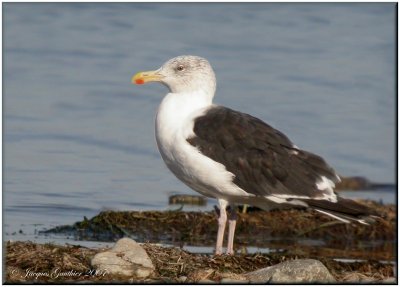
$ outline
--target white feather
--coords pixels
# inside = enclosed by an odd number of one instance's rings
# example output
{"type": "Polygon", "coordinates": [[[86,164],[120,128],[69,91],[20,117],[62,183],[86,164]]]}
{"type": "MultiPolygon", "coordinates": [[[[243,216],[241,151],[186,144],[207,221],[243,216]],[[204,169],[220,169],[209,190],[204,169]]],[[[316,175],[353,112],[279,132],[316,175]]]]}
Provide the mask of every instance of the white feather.
{"type": "Polygon", "coordinates": [[[320,179],[316,184],[317,189],[324,191],[322,196],[314,198],[314,199],[323,200],[328,200],[332,202],[337,202],[337,197],[333,190],[335,186],[335,183],[331,180],[324,176],[321,176],[320,179]]]}
{"type": "Polygon", "coordinates": [[[324,176],[321,176],[320,182],[319,180],[316,184],[316,185],[319,190],[326,190],[326,189],[330,190],[335,187],[335,185],[333,181],[324,176]]]}
{"type": "Polygon", "coordinates": [[[350,221],[339,217],[330,213],[317,209],[314,209],[317,211],[324,214],[339,220],[346,223],[350,223],[350,221]]]}
{"type": "Polygon", "coordinates": [[[298,151],[297,150],[299,149],[298,146],[297,146],[293,144],[292,146],[294,149],[298,149],[296,150],[291,150],[291,153],[295,155],[298,155],[298,151]]]}

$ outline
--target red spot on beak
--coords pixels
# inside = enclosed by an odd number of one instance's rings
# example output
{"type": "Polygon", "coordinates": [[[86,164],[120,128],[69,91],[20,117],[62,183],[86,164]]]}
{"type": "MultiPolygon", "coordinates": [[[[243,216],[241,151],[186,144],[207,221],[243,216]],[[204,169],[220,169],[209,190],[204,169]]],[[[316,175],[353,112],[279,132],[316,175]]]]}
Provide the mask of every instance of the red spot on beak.
{"type": "Polygon", "coordinates": [[[136,79],[135,82],[136,84],[140,85],[145,83],[143,79],[136,79]]]}

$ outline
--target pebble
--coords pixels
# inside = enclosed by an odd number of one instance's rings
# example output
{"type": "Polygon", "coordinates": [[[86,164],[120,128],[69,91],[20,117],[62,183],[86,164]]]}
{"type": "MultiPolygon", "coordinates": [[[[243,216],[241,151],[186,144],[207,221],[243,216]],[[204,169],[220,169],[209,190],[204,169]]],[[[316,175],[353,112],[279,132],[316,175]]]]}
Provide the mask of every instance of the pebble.
{"type": "Polygon", "coordinates": [[[187,276],[180,276],[178,279],[178,281],[183,283],[184,282],[187,280],[187,276]]]}

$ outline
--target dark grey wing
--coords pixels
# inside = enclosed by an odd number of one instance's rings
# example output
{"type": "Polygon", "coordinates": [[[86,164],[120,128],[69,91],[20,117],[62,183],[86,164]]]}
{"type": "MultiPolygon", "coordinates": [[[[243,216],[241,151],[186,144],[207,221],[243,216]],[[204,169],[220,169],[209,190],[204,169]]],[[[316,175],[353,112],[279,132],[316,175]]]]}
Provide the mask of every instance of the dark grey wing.
{"type": "Polygon", "coordinates": [[[187,139],[190,144],[198,148],[200,152],[225,166],[227,170],[235,175],[234,183],[247,192],[252,194],[264,196],[269,195],[286,195],[295,197],[302,196],[317,198],[333,191],[319,190],[316,184],[323,176],[335,183],[339,179],[333,169],[327,165],[321,157],[294,147],[291,141],[282,133],[256,118],[227,108],[217,106],[210,109],[203,115],[194,120],[194,136],[187,139]]]}

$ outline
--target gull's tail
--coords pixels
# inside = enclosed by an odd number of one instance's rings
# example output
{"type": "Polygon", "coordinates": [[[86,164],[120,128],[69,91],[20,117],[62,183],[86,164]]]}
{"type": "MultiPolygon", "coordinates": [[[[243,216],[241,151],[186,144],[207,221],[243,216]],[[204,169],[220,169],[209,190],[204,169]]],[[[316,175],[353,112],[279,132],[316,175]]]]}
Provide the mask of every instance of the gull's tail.
{"type": "Polygon", "coordinates": [[[312,208],[319,212],[330,216],[344,222],[349,223],[353,221],[368,225],[375,222],[375,219],[379,217],[375,212],[366,206],[349,199],[345,199],[338,197],[337,202],[333,202],[324,200],[303,200],[312,208]]]}

